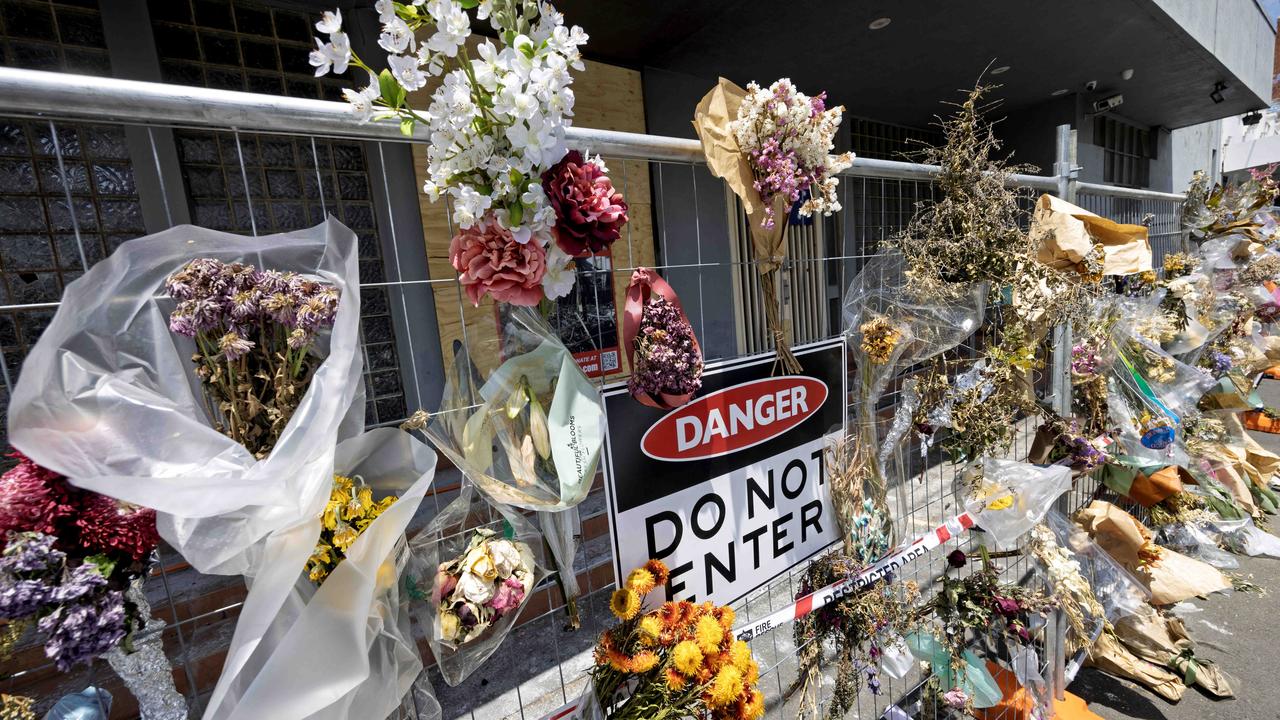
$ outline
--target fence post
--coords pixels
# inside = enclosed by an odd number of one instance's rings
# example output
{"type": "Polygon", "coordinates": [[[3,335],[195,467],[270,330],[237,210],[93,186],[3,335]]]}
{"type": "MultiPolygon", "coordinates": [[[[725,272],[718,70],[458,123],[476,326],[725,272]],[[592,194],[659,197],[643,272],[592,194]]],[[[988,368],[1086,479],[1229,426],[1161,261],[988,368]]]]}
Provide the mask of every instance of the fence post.
{"type": "MultiPolygon", "coordinates": [[[[1073,341],[1071,328],[1068,323],[1055,328],[1054,338],[1051,388],[1054,395],[1054,406],[1061,417],[1068,417],[1071,413],[1071,395],[1070,358],[1073,341]]],[[[1074,204],[1077,200],[1077,186],[1079,169],[1076,164],[1076,134],[1070,125],[1057,126],[1056,133],[1054,172],[1058,186],[1058,197],[1074,204]]],[[[1062,610],[1056,610],[1051,613],[1046,629],[1047,650],[1050,656],[1047,660],[1051,673],[1050,683],[1054,699],[1064,700],[1066,687],[1066,637],[1067,625],[1062,610]]]]}

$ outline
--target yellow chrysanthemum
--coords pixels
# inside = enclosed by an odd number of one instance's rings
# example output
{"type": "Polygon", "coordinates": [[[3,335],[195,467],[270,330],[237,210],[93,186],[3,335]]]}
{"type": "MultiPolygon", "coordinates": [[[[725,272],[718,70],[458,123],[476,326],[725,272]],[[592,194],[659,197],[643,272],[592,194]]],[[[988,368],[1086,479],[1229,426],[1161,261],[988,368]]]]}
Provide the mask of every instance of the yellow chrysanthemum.
{"type": "Polygon", "coordinates": [[[676,645],[672,651],[672,659],[674,667],[686,676],[692,676],[696,674],[703,662],[703,653],[696,643],[689,641],[682,641],[676,645]]]}
{"type": "Polygon", "coordinates": [[[633,656],[631,663],[631,671],[634,673],[645,673],[652,669],[658,664],[659,658],[654,652],[648,651],[641,651],[633,656]]]}
{"type": "Polygon", "coordinates": [[[752,658],[745,673],[747,683],[754,686],[759,683],[759,664],[752,658]]]}
{"type": "Polygon", "coordinates": [[[639,595],[627,588],[620,588],[612,594],[609,607],[615,616],[624,621],[634,618],[640,609],[641,603],[639,595]]]}
{"type": "Polygon", "coordinates": [[[741,672],[746,673],[753,658],[750,648],[746,642],[739,640],[734,640],[730,646],[729,650],[730,660],[733,666],[741,672]]]}
{"type": "Polygon", "coordinates": [[[722,668],[713,680],[710,690],[710,705],[717,708],[724,707],[735,701],[743,691],[743,678],[741,672],[731,665],[722,668]]]}
{"type": "Polygon", "coordinates": [[[658,642],[662,628],[660,620],[656,616],[648,615],[640,620],[639,627],[641,641],[648,645],[652,645],[658,642]]]}
{"type": "Polygon", "coordinates": [[[707,655],[716,652],[724,637],[724,630],[713,616],[703,615],[697,622],[695,633],[695,638],[701,650],[707,655]]]}
{"type": "Polygon", "coordinates": [[[642,596],[647,594],[653,590],[655,586],[655,578],[651,573],[643,568],[638,568],[631,571],[625,582],[625,586],[629,589],[642,596]]]}

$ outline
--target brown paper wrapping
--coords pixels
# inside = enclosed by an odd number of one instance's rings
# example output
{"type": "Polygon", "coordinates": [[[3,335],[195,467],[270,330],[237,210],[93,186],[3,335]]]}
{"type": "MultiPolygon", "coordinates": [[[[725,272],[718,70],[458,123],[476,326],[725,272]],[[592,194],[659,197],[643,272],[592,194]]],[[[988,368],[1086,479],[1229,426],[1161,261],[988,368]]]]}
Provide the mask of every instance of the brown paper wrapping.
{"type": "Polygon", "coordinates": [[[1184,468],[1176,465],[1169,465],[1150,474],[1138,472],[1135,477],[1128,494],[1129,498],[1143,507],[1149,508],[1170,497],[1182,491],[1184,482],[1194,483],[1189,474],[1184,468]]]}
{"type": "Polygon", "coordinates": [[[1186,688],[1180,677],[1165,668],[1138,657],[1122,644],[1117,637],[1110,632],[1103,632],[1094,645],[1090,648],[1087,660],[1089,664],[1114,676],[1132,680],[1148,687],[1161,697],[1171,702],[1178,702],[1185,693],[1186,688]]]}
{"type": "Polygon", "coordinates": [[[1160,561],[1150,565],[1139,564],[1139,552],[1151,533],[1142,524],[1122,509],[1104,501],[1096,500],[1076,514],[1075,521],[1089,533],[1090,537],[1118,562],[1137,577],[1150,590],[1152,606],[1166,605],[1232,587],[1229,579],[1218,570],[1209,565],[1166,548],[1160,548],[1160,561]]]}
{"type": "Polygon", "coordinates": [[[746,91],[725,78],[719,78],[717,85],[701,99],[696,108],[693,124],[701,142],[708,166],[714,176],[721,177],[740,199],[747,215],[756,270],[761,276],[761,287],[769,328],[774,337],[778,360],[785,372],[798,372],[800,367],[790,350],[790,340],[778,315],[778,294],[776,284],[776,274],[786,256],[786,227],[790,209],[784,197],[774,198],[775,223],[773,229],[761,228],[761,222],[765,216],[765,204],[754,187],[755,177],[747,156],[738,145],[732,130],[732,124],[746,95],[746,91]]]}
{"type": "Polygon", "coordinates": [[[1152,252],[1148,239],[1148,230],[1145,226],[1116,223],[1051,195],[1045,194],[1038,199],[1031,223],[1030,238],[1037,248],[1037,259],[1045,265],[1060,270],[1072,269],[1083,275],[1085,259],[1096,244],[1101,245],[1104,255],[1102,272],[1106,275],[1125,275],[1152,270],[1152,252]]]}
{"type": "Polygon", "coordinates": [[[1135,656],[1152,663],[1166,667],[1204,689],[1217,697],[1230,697],[1234,694],[1226,677],[1215,664],[1195,657],[1192,653],[1194,646],[1181,619],[1160,613],[1149,607],[1142,612],[1121,618],[1113,626],[1117,637],[1135,656]]]}

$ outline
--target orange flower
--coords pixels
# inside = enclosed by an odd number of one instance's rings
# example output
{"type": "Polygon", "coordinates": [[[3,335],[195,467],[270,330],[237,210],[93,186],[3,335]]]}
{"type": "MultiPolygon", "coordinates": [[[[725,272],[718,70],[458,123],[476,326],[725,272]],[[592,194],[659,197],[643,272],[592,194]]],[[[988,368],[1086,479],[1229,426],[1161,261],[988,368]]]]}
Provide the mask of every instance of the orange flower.
{"type": "Polygon", "coordinates": [[[668,668],[665,672],[668,687],[673,691],[678,692],[683,690],[687,684],[686,678],[674,668],[668,668]]]}
{"type": "Polygon", "coordinates": [[[736,619],[736,613],[731,607],[725,606],[717,607],[713,613],[726,632],[731,631],[736,619]]]}
{"type": "Polygon", "coordinates": [[[661,587],[666,585],[669,579],[669,571],[666,565],[660,560],[651,559],[642,567],[654,577],[656,587],[661,587]]]}
{"type": "Polygon", "coordinates": [[[763,716],[765,710],[763,696],[758,690],[752,688],[747,690],[739,702],[737,710],[737,720],[756,720],[763,716]]]}
{"type": "Polygon", "coordinates": [[[759,665],[753,658],[749,663],[745,673],[747,683],[753,686],[757,684],[759,680],[759,665]]]}
{"type": "Polygon", "coordinates": [[[651,651],[641,651],[631,658],[630,668],[630,672],[637,673],[645,673],[654,668],[659,663],[659,657],[651,651]]]}

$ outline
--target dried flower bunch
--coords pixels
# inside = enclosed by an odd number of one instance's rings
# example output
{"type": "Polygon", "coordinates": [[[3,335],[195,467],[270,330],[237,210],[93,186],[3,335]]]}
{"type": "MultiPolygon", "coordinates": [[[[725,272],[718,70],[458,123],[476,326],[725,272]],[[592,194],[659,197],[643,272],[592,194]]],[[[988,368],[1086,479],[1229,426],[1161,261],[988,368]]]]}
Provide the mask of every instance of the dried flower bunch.
{"type": "Polygon", "coordinates": [[[493,529],[479,528],[473,532],[469,545],[462,555],[440,565],[433,586],[432,601],[437,607],[435,632],[443,642],[455,647],[477,639],[492,625],[503,617],[518,610],[533,587],[535,563],[531,549],[526,543],[497,536],[493,529]]]}
{"type": "Polygon", "coordinates": [[[632,394],[648,393],[652,397],[663,395],[680,396],[696,392],[702,385],[703,358],[697,347],[692,327],[675,305],[659,295],[654,293],[644,305],[635,342],[634,367],[628,384],[632,394]]]}
{"type": "Polygon", "coordinates": [[[346,72],[350,65],[365,71],[370,81],[362,90],[343,90],[356,115],[363,120],[398,118],[406,135],[420,122],[430,130],[424,191],[433,202],[447,195],[458,232],[451,242],[450,260],[474,304],[487,294],[501,302],[528,306],[567,295],[575,283],[573,256],[603,251],[619,237],[620,227],[627,222],[627,204],[613,186],[602,160],[568,150],[564,131],[571,123],[575,100],[571,70],[584,70],[580,49],[588,37],[579,26],[569,27],[550,3],[533,0],[434,0],[407,2],[379,0],[374,4],[383,27],[378,46],[387,53],[388,68],[377,74],[350,49],[339,11],[328,12],[316,26],[330,41],[318,40],[310,59],[318,75],[346,72]],[[407,96],[439,78],[424,114],[409,106],[407,96]],[[497,39],[482,38],[470,48],[473,9],[476,21],[488,21],[497,39]]]}
{"type": "Polygon", "coordinates": [[[142,623],[137,608],[125,598],[125,590],[144,575],[152,553],[159,541],[153,511],[124,504],[105,496],[75,488],[61,476],[37,465],[19,453],[11,454],[18,464],[0,477],[0,600],[0,619],[7,622],[4,642],[0,644],[0,656],[9,650],[26,628],[35,625],[45,636],[45,653],[63,673],[77,664],[88,663],[119,644],[142,623]]]}
{"type": "Polygon", "coordinates": [[[764,714],[764,697],[758,688],[759,668],[746,642],[733,638],[734,610],[707,602],[670,601],[649,612],[641,612],[646,595],[667,584],[669,572],[661,561],[652,560],[631,572],[610,599],[611,610],[620,623],[602,633],[594,652],[593,687],[605,718],[612,720],[677,720],[688,717],[712,720],[755,720],[764,714]]]}
{"type": "Polygon", "coordinates": [[[1228,235],[1241,235],[1256,242],[1271,243],[1276,236],[1264,232],[1267,213],[1261,211],[1272,204],[1277,192],[1277,184],[1273,176],[1277,167],[1273,165],[1266,168],[1250,170],[1251,179],[1239,184],[1215,185],[1210,189],[1208,175],[1203,171],[1196,171],[1187,192],[1187,200],[1183,207],[1183,224],[1190,230],[1192,238],[1201,241],[1228,235]]]}
{"type": "MultiPolygon", "coordinates": [[[[1005,631],[1028,643],[1030,639],[1028,624],[1032,614],[1043,614],[1054,607],[1054,600],[1043,593],[1021,585],[1000,583],[1000,569],[990,560],[986,547],[980,546],[981,566],[963,578],[954,578],[945,574],[939,579],[943,587],[928,605],[942,625],[943,635],[940,639],[953,650],[953,657],[958,658],[966,646],[969,632],[985,633],[997,628],[996,623],[1001,622],[1005,631]]],[[[962,552],[957,550],[948,555],[948,570],[963,569],[970,559],[962,552]]]]}
{"type": "Polygon", "coordinates": [[[1094,591],[1088,580],[1082,574],[1080,565],[1071,552],[1059,544],[1052,530],[1042,523],[1031,530],[1029,550],[1046,572],[1055,604],[1066,616],[1070,629],[1066,639],[1068,657],[1091,645],[1093,637],[1089,627],[1089,619],[1105,622],[1105,610],[1095,596],[1094,591]]]}
{"type": "Polygon", "coordinates": [[[878,474],[873,471],[871,459],[857,436],[843,435],[827,442],[824,448],[824,466],[837,520],[841,527],[845,553],[868,565],[875,562],[888,551],[892,536],[892,517],[887,502],[887,488],[878,474]]]}
{"type": "Polygon", "coordinates": [[[1065,464],[1074,471],[1081,474],[1091,472],[1105,464],[1108,458],[1104,448],[1100,446],[1096,436],[1085,435],[1080,423],[1076,418],[1063,418],[1051,417],[1042,427],[1050,433],[1054,443],[1048,458],[1050,462],[1065,464]]]}
{"type": "Polygon", "coordinates": [[[191,261],[165,279],[165,291],[178,303],[168,319],[171,332],[194,339],[198,351],[192,356],[215,427],[260,459],[269,454],[297,408],[318,362],[311,352],[318,334],[332,327],[341,297],[336,286],[292,273],[261,270],[245,263],[225,263],[208,257],[191,261]]]}
{"type": "Polygon", "coordinates": [[[1081,421],[1081,431],[1087,438],[1095,438],[1111,430],[1108,401],[1108,380],[1104,371],[1106,367],[1103,354],[1109,339],[1110,318],[1103,317],[1090,320],[1080,330],[1079,340],[1073,345],[1070,365],[1073,388],[1072,399],[1072,410],[1081,421]]]}
{"type": "Polygon", "coordinates": [[[749,83],[737,117],[731,128],[739,147],[747,154],[755,177],[754,186],[766,208],[760,227],[767,229],[775,228],[775,198],[783,198],[787,208],[804,199],[799,209],[800,215],[808,217],[816,213],[828,215],[841,209],[836,190],[838,186],[837,174],[852,164],[853,153],[846,153],[834,158],[828,155],[834,147],[834,138],[841,122],[843,107],[826,108],[826,92],[810,97],[800,92],[784,77],[765,89],[754,82],[749,83]]]}
{"type": "Polygon", "coordinates": [[[1031,243],[1025,231],[1026,212],[1020,207],[1020,191],[1007,186],[1008,175],[1034,168],[1011,165],[995,156],[1002,148],[990,124],[985,121],[983,99],[993,86],[975,85],[953,115],[939,123],[946,140],[942,146],[924,149],[920,161],[941,167],[936,182],[940,199],[935,203],[921,205],[903,233],[889,241],[890,247],[904,254],[911,280],[930,292],[946,293],[955,284],[966,288],[975,283],[990,282],[993,296],[1015,281],[1022,265],[1032,257],[1031,243]]]}
{"type": "Polygon", "coordinates": [[[860,348],[871,362],[877,364],[883,364],[889,362],[895,349],[904,336],[903,332],[886,317],[876,317],[862,324],[859,328],[861,339],[860,348]]]}
{"type": "Polygon", "coordinates": [[[1265,252],[1265,254],[1259,255],[1235,275],[1236,286],[1259,286],[1263,283],[1275,281],[1280,278],[1280,256],[1272,252],[1265,252]]]}
{"type": "MultiPolygon", "coordinates": [[[[871,586],[847,595],[797,620],[793,630],[795,644],[799,651],[800,674],[789,692],[801,691],[800,717],[816,717],[826,648],[830,646],[835,650],[837,667],[835,683],[826,716],[832,720],[844,717],[856,702],[857,695],[865,685],[875,695],[881,691],[878,664],[884,650],[884,644],[921,629],[923,625],[914,610],[920,592],[914,582],[895,583],[893,577],[886,577],[871,586]]],[[[810,594],[816,590],[855,576],[866,567],[865,563],[839,552],[832,552],[816,559],[807,567],[796,598],[810,594]]]]}
{"type": "Polygon", "coordinates": [[[34,708],[35,698],[18,695],[0,693],[0,720],[37,720],[34,708]]]}
{"type": "Polygon", "coordinates": [[[363,531],[380,515],[398,499],[392,494],[376,502],[373,498],[373,491],[359,476],[352,478],[335,474],[330,497],[321,516],[322,522],[321,532],[315,548],[307,563],[309,579],[319,586],[345,557],[347,551],[363,531]]]}

